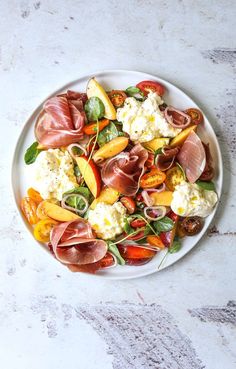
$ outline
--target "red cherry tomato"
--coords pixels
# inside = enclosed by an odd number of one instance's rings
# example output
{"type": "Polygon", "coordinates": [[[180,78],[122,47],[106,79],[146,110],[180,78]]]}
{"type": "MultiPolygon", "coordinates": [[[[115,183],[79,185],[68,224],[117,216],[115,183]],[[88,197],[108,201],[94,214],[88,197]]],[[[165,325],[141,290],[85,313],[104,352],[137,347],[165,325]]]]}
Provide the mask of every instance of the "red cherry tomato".
{"type": "Polygon", "coordinates": [[[126,266],[127,265],[134,266],[138,266],[143,265],[147,263],[152,260],[152,258],[136,259],[127,258],[125,261],[126,266]]]}
{"type": "Polygon", "coordinates": [[[147,96],[149,92],[156,92],[159,96],[163,96],[165,92],[165,87],[159,83],[154,81],[143,81],[139,83],[135,86],[138,88],[142,91],[145,96],[147,96]]]}
{"type": "Polygon", "coordinates": [[[141,228],[146,226],[146,222],[144,220],[140,219],[135,219],[133,220],[132,220],[130,224],[132,228],[141,228]]]}
{"type": "Polygon", "coordinates": [[[148,169],[152,169],[154,165],[154,154],[149,152],[148,154],[148,158],[145,163],[145,167],[148,169]]]}
{"type": "MultiPolygon", "coordinates": [[[[144,230],[142,230],[136,234],[132,235],[131,235],[128,237],[127,238],[127,240],[137,241],[143,239],[145,236],[144,230]]],[[[125,236],[127,236],[127,235],[126,233],[125,236]]]]}
{"type": "Polygon", "coordinates": [[[172,211],[170,211],[167,215],[169,218],[173,220],[174,224],[174,226],[172,230],[167,232],[161,232],[159,236],[160,236],[161,240],[166,247],[171,247],[175,237],[177,229],[178,219],[179,221],[179,216],[172,211]]]}
{"type": "Polygon", "coordinates": [[[113,256],[109,253],[108,253],[101,259],[100,264],[101,262],[101,268],[104,268],[112,266],[114,263],[115,262],[113,256]]]}
{"type": "Polygon", "coordinates": [[[203,122],[203,116],[202,112],[198,109],[194,108],[190,108],[185,111],[191,118],[191,123],[195,125],[197,125],[203,122]]]}
{"type": "Polygon", "coordinates": [[[114,107],[118,108],[122,106],[123,106],[124,102],[127,97],[127,96],[124,91],[118,90],[113,90],[109,92],[108,91],[108,95],[111,101],[114,106],[114,107]]]}
{"type": "Polygon", "coordinates": [[[122,196],[120,200],[121,202],[126,208],[129,214],[133,214],[135,212],[136,206],[135,202],[132,198],[127,196],[122,196]]]}

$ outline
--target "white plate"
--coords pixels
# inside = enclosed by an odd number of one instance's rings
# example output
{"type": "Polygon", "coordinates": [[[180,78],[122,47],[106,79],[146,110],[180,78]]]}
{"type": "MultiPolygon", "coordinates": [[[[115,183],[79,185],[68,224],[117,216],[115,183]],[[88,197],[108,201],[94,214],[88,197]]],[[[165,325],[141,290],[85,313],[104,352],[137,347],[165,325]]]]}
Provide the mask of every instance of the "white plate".
{"type": "MultiPolygon", "coordinates": [[[[161,82],[166,88],[165,101],[170,104],[182,110],[191,107],[199,107],[185,93],[170,83],[155,76],[140,72],[135,71],[117,70],[112,70],[108,71],[100,72],[85,76],[67,84],[57,91],[53,92],[51,97],[68,89],[85,92],[88,79],[93,76],[107,89],[125,89],[129,86],[135,85],[142,80],[152,80],[161,82]]],[[[141,266],[126,266],[107,269],[97,274],[104,278],[113,279],[126,279],[144,276],[161,270],[171,265],[180,259],[192,249],[196,245],[208,228],[214,216],[216,209],[206,218],[204,227],[198,236],[184,238],[181,250],[175,254],[169,254],[159,269],[158,268],[165,252],[163,251],[155,256],[148,264],[141,266]]],[[[27,188],[31,186],[26,170],[26,166],[24,163],[24,154],[27,148],[35,141],[34,132],[34,126],[35,120],[42,107],[44,102],[42,102],[28,119],[21,133],[16,146],[12,166],[12,186],[17,207],[24,222],[28,229],[32,234],[32,229],[27,223],[22,215],[19,205],[21,198],[25,196],[27,188]]],[[[199,125],[198,133],[204,142],[209,142],[213,158],[216,171],[216,176],[214,180],[219,198],[220,198],[222,187],[222,158],[218,142],[215,134],[206,116],[204,116],[204,124],[199,125]]],[[[57,262],[50,254],[52,262],[57,262]]],[[[47,250],[45,246],[39,243],[41,247],[47,250]]]]}

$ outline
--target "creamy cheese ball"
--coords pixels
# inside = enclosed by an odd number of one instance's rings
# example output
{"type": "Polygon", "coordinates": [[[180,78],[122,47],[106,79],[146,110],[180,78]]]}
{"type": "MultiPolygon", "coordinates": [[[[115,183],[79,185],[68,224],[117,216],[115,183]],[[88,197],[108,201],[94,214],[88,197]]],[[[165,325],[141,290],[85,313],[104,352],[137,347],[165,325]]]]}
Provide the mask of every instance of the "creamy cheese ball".
{"type": "Polygon", "coordinates": [[[196,184],[192,184],[185,181],[175,187],[175,191],[173,193],[173,198],[171,204],[171,209],[177,214],[184,217],[189,216],[194,216],[205,217],[209,215],[212,211],[218,199],[217,194],[213,191],[208,191],[203,189],[196,184]]]}
{"type": "Polygon", "coordinates": [[[44,151],[40,152],[35,162],[31,167],[33,170],[32,174],[33,176],[33,187],[39,192],[43,199],[56,199],[60,201],[62,200],[62,195],[67,191],[72,189],[77,186],[76,178],[74,174],[73,162],[71,157],[67,151],[64,152],[59,149],[51,149],[44,151]]]}
{"type": "Polygon", "coordinates": [[[117,109],[117,120],[123,123],[123,131],[129,134],[131,140],[136,141],[143,142],[147,142],[155,138],[162,137],[175,137],[182,130],[172,127],[166,120],[163,113],[159,110],[159,105],[163,103],[163,101],[159,95],[154,92],[150,92],[148,96],[144,102],[137,101],[134,97],[130,97],[125,100],[124,107],[117,109]]]}
{"type": "Polygon", "coordinates": [[[126,209],[121,202],[116,202],[115,204],[111,205],[102,202],[97,204],[94,210],[89,210],[88,217],[88,221],[92,227],[95,231],[98,237],[106,240],[109,239],[114,239],[115,237],[123,232],[124,223],[124,219],[126,214],[126,209]]]}

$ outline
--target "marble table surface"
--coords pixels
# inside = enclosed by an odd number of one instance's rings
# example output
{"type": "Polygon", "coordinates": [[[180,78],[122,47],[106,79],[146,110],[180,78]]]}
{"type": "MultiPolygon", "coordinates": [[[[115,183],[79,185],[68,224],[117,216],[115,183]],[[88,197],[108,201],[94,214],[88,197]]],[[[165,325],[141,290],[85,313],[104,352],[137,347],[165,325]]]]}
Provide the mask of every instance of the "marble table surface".
{"type": "Polygon", "coordinates": [[[0,5],[0,94],[1,98],[0,171],[1,210],[0,215],[0,348],[1,368],[6,369],[65,369],[132,369],[201,369],[234,369],[236,364],[236,272],[235,186],[236,182],[236,89],[235,85],[236,55],[235,26],[236,4],[233,0],[216,1],[172,0],[168,1],[150,0],[110,1],[50,0],[33,1],[25,0],[1,0],[0,5]],[[155,74],[175,84],[191,96],[207,114],[217,134],[223,155],[224,167],[224,186],[219,208],[211,228],[196,248],[179,262],[163,271],[144,278],[126,281],[109,281],[80,274],[73,274],[52,259],[34,242],[23,225],[14,204],[10,182],[11,160],[15,143],[25,121],[34,108],[52,91],[69,81],[97,70],[118,68],[144,71],[155,74]]]}

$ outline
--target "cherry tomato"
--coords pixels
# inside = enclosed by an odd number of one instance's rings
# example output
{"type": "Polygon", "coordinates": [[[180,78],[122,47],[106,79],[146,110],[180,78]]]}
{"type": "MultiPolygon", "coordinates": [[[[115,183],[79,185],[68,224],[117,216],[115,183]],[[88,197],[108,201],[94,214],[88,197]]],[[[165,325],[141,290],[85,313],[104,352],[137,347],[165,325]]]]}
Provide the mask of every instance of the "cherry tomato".
{"type": "Polygon", "coordinates": [[[197,216],[192,216],[194,217],[187,217],[182,221],[180,226],[183,232],[188,236],[193,236],[197,234],[202,230],[203,226],[203,219],[197,216]]]}
{"type": "Polygon", "coordinates": [[[152,246],[157,247],[159,249],[164,249],[165,247],[165,246],[160,237],[155,235],[148,235],[146,239],[148,243],[152,246]]]}
{"type": "MultiPolygon", "coordinates": [[[[145,237],[145,233],[144,230],[139,230],[141,231],[133,235],[131,235],[128,237],[127,238],[127,240],[137,241],[143,239],[145,237]]],[[[126,233],[125,236],[127,236],[127,235],[126,233]]]]}
{"type": "Polygon", "coordinates": [[[118,90],[113,90],[109,92],[108,91],[108,95],[111,101],[114,106],[114,107],[118,108],[122,106],[123,106],[124,102],[127,97],[127,96],[124,91],[118,90]]]}
{"type": "Polygon", "coordinates": [[[156,255],[156,251],[147,249],[143,247],[141,247],[130,245],[118,245],[119,250],[121,255],[125,260],[128,259],[142,259],[151,258],[156,255]]]}
{"type": "Polygon", "coordinates": [[[107,119],[103,119],[99,121],[98,124],[96,123],[98,122],[92,122],[88,124],[85,125],[83,129],[83,132],[88,135],[93,135],[97,133],[97,127],[98,125],[98,128],[99,132],[103,130],[108,124],[109,126],[110,121],[107,119]]]}
{"type": "Polygon", "coordinates": [[[133,220],[132,220],[130,224],[132,228],[141,228],[146,226],[146,222],[144,220],[140,219],[135,219],[133,220]]]}
{"type": "Polygon", "coordinates": [[[140,182],[140,186],[145,189],[146,188],[154,188],[158,186],[164,182],[166,178],[166,177],[165,173],[155,168],[154,168],[149,172],[147,173],[142,176],[140,182]]]}
{"type": "Polygon", "coordinates": [[[31,187],[31,188],[28,189],[27,192],[28,197],[32,199],[36,204],[38,204],[43,201],[42,197],[41,197],[40,193],[31,187]]]}
{"type": "Polygon", "coordinates": [[[29,223],[30,224],[32,225],[37,223],[38,221],[39,220],[37,214],[36,216],[37,205],[35,202],[35,201],[28,197],[24,197],[21,202],[21,208],[24,215],[29,223]]]}
{"type": "Polygon", "coordinates": [[[136,201],[139,202],[143,202],[143,200],[144,202],[143,197],[141,193],[138,193],[136,196],[136,201]]]}
{"type": "Polygon", "coordinates": [[[106,255],[100,260],[101,266],[101,268],[104,268],[112,266],[115,262],[113,257],[110,253],[106,253],[106,255]]]}
{"type": "Polygon", "coordinates": [[[190,108],[185,111],[191,118],[191,124],[197,125],[203,122],[203,116],[202,112],[198,109],[194,108],[190,108]]]}
{"type": "Polygon", "coordinates": [[[135,202],[131,197],[125,196],[123,198],[122,196],[120,200],[121,202],[126,208],[129,214],[133,214],[135,212],[136,206],[135,202]]]}
{"type": "Polygon", "coordinates": [[[38,222],[35,226],[34,231],[34,235],[35,239],[41,242],[43,242],[45,243],[50,241],[50,233],[53,227],[58,224],[58,222],[52,219],[48,218],[47,219],[43,219],[38,222]]]}
{"type": "Polygon", "coordinates": [[[166,178],[165,182],[167,186],[170,191],[174,191],[176,186],[178,185],[185,179],[183,171],[177,166],[175,166],[166,171],[166,178]]]}
{"type": "Polygon", "coordinates": [[[150,258],[136,259],[128,258],[125,260],[125,264],[131,266],[138,266],[143,265],[147,263],[152,260],[152,257],[150,258]]]}
{"type": "Polygon", "coordinates": [[[139,83],[135,86],[138,88],[142,91],[145,96],[147,96],[149,92],[156,92],[159,96],[163,96],[165,92],[165,87],[159,83],[154,81],[143,81],[139,83]]]}

